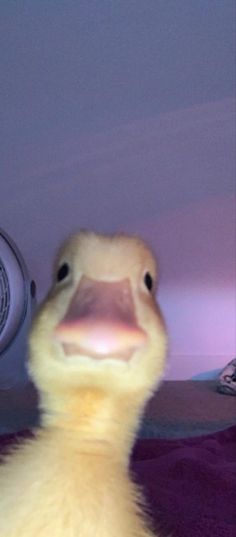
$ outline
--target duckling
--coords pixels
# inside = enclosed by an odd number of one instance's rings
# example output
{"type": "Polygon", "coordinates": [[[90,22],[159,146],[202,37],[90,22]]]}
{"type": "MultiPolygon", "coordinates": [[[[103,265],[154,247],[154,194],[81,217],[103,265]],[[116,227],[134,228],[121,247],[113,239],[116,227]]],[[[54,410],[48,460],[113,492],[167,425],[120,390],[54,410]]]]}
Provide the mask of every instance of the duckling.
{"type": "Polygon", "coordinates": [[[32,438],[27,440],[6,457],[0,469],[0,537],[154,537],[144,510],[142,493],[129,474],[129,459],[146,402],[150,398],[163,374],[166,351],[166,329],[160,310],[155,300],[157,273],[155,258],[146,243],[137,237],[122,235],[100,235],[90,231],[81,231],[68,239],[60,249],[54,264],[53,285],[34,318],[29,338],[29,372],[39,391],[41,412],[41,425],[32,438]]]}

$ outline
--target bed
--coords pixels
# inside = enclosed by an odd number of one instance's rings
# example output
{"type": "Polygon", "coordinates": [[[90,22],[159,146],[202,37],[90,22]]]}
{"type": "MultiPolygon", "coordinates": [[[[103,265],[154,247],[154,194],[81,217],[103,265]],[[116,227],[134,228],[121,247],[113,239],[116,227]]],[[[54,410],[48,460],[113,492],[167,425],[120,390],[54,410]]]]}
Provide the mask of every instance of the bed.
{"type": "MultiPolygon", "coordinates": [[[[137,442],[132,455],[131,468],[135,480],[139,482],[145,490],[155,529],[162,529],[165,535],[170,534],[174,537],[235,537],[236,532],[236,398],[231,396],[220,394],[216,391],[216,381],[168,381],[164,382],[147,407],[137,442]]],[[[21,441],[39,421],[39,414],[37,406],[37,393],[32,385],[9,392],[0,392],[0,452],[4,453],[12,443],[21,441]]]]}

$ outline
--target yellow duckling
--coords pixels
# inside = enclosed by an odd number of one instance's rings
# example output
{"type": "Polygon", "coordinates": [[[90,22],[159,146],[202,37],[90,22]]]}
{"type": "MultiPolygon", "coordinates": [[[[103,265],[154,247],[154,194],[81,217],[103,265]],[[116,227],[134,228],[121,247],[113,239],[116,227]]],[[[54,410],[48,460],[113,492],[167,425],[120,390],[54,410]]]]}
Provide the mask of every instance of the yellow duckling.
{"type": "Polygon", "coordinates": [[[42,414],[41,425],[34,438],[26,441],[3,462],[0,471],[0,537],[154,537],[142,509],[142,494],[129,476],[129,458],[145,404],[152,394],[163,374],[166,349],[166,333],[161,314],[155,300],[156,280],[156,262],[147,245],[141,239],[124,235],[104,236],[83,230],[68,240],[58,254],[54,269],[54,281],[51,289],[34,320],[30,336],[30,373],[39,391],[42,414]]]}

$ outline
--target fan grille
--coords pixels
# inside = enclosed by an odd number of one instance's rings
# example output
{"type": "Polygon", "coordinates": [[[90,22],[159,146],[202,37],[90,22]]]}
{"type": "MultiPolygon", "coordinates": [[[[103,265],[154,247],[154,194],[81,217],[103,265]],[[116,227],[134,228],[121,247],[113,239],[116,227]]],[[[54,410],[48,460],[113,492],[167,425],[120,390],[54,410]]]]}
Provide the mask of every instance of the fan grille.
{"type": "Polygon", "coordinates": [[[9,283],[6,270],[3,263],[0,258],[0,334],[1,334],[6,324],[9,312],[10,304],[10,290],[9,283]]]}

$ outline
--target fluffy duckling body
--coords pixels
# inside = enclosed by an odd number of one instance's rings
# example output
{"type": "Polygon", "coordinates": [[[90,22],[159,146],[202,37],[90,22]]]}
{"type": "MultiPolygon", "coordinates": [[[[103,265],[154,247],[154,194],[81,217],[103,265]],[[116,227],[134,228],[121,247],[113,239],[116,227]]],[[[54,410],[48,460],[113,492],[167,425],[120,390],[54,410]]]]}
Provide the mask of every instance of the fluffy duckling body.
{"type": "Polygon", "coordinates": [[[61,249],[55,262],[54,281],[51,290],[35,317],[30,336],[30,373],[39,390],[42,413],[41,426],[32,440],[28,440],[6,458],[0,469],[0,537],[153,537],[142,508],[142,494],[129,476],[129,458],[145,404],[152,394],[163,374],[166,345],[166,333],[161,314],[155,300],[156,274],[155,259],[146,244],[139,239],[123,235],[104,236],[84,231],[70,238],[61,249]]]}

